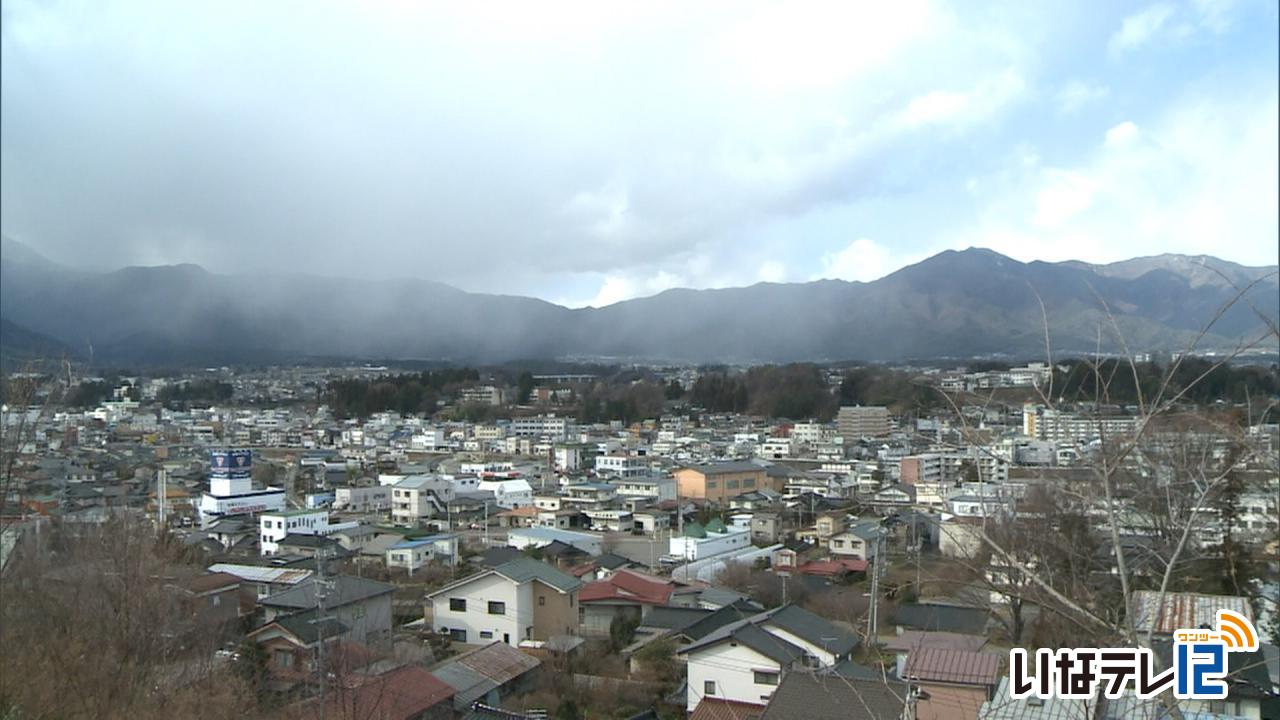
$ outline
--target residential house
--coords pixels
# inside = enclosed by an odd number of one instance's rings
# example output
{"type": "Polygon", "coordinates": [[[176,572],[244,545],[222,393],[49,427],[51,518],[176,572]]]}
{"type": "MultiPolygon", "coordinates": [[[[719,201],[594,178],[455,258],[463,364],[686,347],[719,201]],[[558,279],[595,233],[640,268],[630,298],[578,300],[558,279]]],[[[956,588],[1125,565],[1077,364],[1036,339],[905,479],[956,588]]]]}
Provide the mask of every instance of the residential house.
{"type": "Polygon", "coordinates": [[[912,692],[906,684],[874,678],[862,678],[820,673],[802,669],[797,669],[787,674],[771,697],[761,716],[761,720],[848,720],[853,717],[868,720],[915,720],[911,710],[912,692]]]}
{"type": "Polygon", "coordinates": [[[477,702],[495,708],[503,699],[536,685],[541,660],[505,644],[495,641],[453,657],[443,664],[431,669],[432,675],[452,688],[454,692],[453,707],[457,716],[467,716],[477,702]]]}
{"type": "Polygon", "coordinates": [[[668,604],[675,585],[670,579],[661,579],[630,570],[623,569],[614,572],[606,579],[583,585],[579,595],[579,624],[584,635],[608,635],[612,621],[619,618],[641,621],[653,608],[668,604]]]}
{"type": "Polygon", "coordinates": [[[404,540],[388,548],[386,552],[386,567],[402,568],[408,570],[410,574],[432,562],[438,562],[452,567],[457,561],[459,544],[457,535],[449,534],[439,534],[430,536],[404,540]]]}
{"type": "Polygon", "coordinates": [[[687,710],[692,712],[705,697],[764,706],[785,674],[794,667],[832,667],[847,659],[858,644],[856,636],[824,619],[794,605],[786,605],[723,626],[680,650],[679,655],[687,658],[687,710]]]}
{"type": "Polygon", "coordinates": [[[1001,656],[997,654],[938,647],[920,647],[909,652],[902,675],[903,679],[917,686],[923,691],[916,705],[917,720],[977,720],[981,706],[993,697],[993,693],[1001,678],[1001,656]]]}
{"type": "Polygon", "coordinates": [[[337,619],[329,616],[317,620],[316,609],[275,617],[248,634],[247,638],[265,650],[270,687],[279,692],[287,691],[301,683],[312,681],[316,666],[317,652],[322,641],[328,648],[349,634],[349,627],[337,619]]]}
{"type": "Polygon", "coordinates": [[[368,720],[453,720],[455,689],[420,666],[405,665],[377,675],[353,674],[344,675],[328,693],[323,715],[318,706],[311,706],[316,717],[368,720]]]}
{"type": "Polygon", "coordinates": [[[457,643],[483,643],[495,640],[514,646],[525,640],[544,641],[559,635],[574,635],[578,622],[578,594],[582,584],[578,579],[546,563],[528,558],[518,558],[447,585],[427,595],[431,605],[431,623],[440,632],[449,634],[457,643]]]}
{"type": "MultiPolygon", "coordinates": [[[[349,630],[350,639],[366,645],[375,646],[390,640],[392,627],[392,595],[396,589],[394,585],[363,578],[340,575],[327,580],[330,586],[324,596],[324,605],[327,615],[341,621],[349,630]]],[[[288,590],[260,599],[258,604],[263,608],[268,622],[285,615],[317,608],[317,588],[314,575],[308,581],[288,590]]]]}

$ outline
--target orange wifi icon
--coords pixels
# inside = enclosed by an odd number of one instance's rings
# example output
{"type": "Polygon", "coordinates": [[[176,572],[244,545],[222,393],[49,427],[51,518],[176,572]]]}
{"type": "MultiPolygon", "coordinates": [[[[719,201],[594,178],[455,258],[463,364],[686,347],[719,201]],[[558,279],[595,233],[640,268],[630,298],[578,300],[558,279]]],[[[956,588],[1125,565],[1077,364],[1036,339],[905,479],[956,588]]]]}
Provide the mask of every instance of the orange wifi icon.
{"type": "Polygon", "coordinates": [[[1219,610],[1218,617],[1218,629],[1220,638],[1230,650],[1252,652],[1258,650],[1258,636],[1250,620],[1244,616],[1231,610],[1219,610]]]}

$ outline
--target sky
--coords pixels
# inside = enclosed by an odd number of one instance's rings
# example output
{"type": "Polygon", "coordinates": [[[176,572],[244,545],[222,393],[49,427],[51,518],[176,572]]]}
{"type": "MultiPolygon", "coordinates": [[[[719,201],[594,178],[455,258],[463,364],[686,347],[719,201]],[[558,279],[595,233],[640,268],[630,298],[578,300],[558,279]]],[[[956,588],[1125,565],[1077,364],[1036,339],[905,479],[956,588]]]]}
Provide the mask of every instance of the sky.
{"type": "Polygon", "coordinates": [[[1166,252],[1209,254],[1249,265],[1275,264],[1278,245],[1278,23],[1275,0],[1204,0],[1145,2],[669,2],[238,2],[3,2],[0,29],[0,231],[58,262],[86,269],[192,262],[213,271],[429,278],[472,291],[528,295],[570,306],[599,306],[676,287],[719,287],[824,279],[870,281],[943,250],[980,246],[1023,260],[1106,262],[1166,252]]]}

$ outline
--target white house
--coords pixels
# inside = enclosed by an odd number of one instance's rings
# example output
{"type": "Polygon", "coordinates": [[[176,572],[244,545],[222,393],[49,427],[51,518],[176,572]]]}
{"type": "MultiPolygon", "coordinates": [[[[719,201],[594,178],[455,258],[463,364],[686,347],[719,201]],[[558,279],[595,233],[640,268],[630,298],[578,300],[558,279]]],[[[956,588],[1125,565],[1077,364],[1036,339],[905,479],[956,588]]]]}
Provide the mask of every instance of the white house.
{"type": "Polygon", "coordinates": [[[578,623],[578,593],[582,582],[548,564],[527,558],[519,558],[448,585],[427,595],[431,605],[431,623],[439,632],[448,633],[455,642],[479,644],[498,640],[513,647],[526,640],[547,640],[554,636],[575,634],[578,623]]]}
{"type": "Polygon", "coordinates": [[[496,504],[506,509],[533,506],[533,490],[527,481],[522,479],[495,479],[479,481],[477,490],[488,491],[494,494],[496,504]]]}
{"type": "Polygon", "coordinates": [[[848,658],[858,644],[858,640],[851,632],[794,605],[787,605],[724,626],[679,651],[687,660],[687,710],[692,712],[703,699],[708,698],[765,706],[788,670],[794,667],[831,667],[848,658]]]}
{"type": "Polygon", "coordinates": [[[450,534],[442,534],[402,541],[386,549],[386,567],[395,567],[407,569],[411,573],[434,560],[451,566],[455,564],[458,556],[458,536],[450,534]]]}

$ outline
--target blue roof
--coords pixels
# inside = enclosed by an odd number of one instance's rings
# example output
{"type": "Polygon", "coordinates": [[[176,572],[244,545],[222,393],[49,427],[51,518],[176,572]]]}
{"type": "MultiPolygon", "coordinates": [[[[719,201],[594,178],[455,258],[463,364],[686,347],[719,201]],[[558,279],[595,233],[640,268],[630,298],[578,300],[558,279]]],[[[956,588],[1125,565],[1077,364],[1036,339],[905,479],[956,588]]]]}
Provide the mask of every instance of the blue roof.
{"type": "Polygon", "coordinates": [[[404,549],[423,546],[424,545],[431,544],[438,541],[451,539],[456,536],[448,534],[441,534],[424,537],[404,540],[389,547],[389,549],[404,549]]]}

